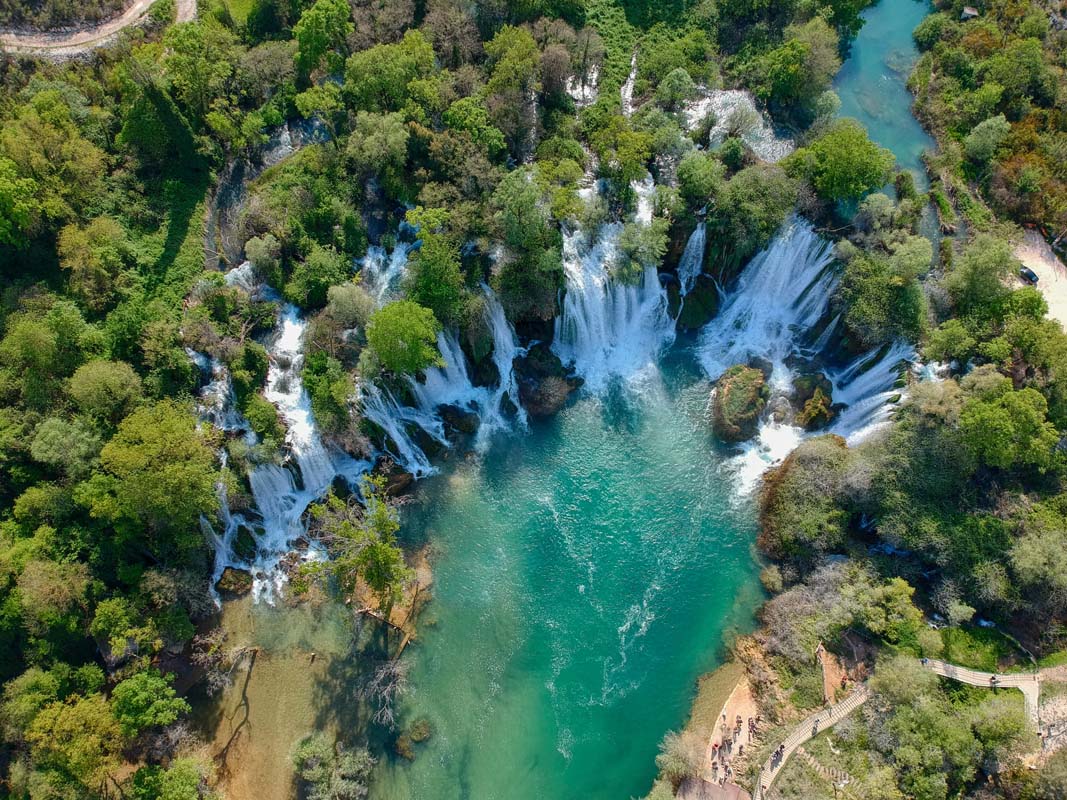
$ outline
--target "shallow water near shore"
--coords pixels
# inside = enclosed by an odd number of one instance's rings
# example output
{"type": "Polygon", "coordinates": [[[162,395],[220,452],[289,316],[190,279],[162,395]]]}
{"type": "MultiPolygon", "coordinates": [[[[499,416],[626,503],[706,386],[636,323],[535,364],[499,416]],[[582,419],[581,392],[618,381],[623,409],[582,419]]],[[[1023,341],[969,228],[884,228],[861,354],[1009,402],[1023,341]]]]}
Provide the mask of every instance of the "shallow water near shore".
{"type": "Polygon", "coordinates": [[[684,723],[699,675],[720,663],[724,633],[747,629],[761,596],[751,549],[755,528],[751,503],[736,499],[727,453],[714,442],[706,416],[708,384],[685,346],[678,346],[655,368],[599,397],[583,396],[552,420],[533,423],[529,432],[499,437],[483,460],[458,463],[424,485],[404,513],[404,534],[413,545],[428,539],[436,552],[434,599],[420,624],[420,641],[410,649],[412,690],[404,705],[405,721],[427,717],[435,730],[412,763],[389,758],[380,765],[371,796],[380,800],[452,798],[623,798],[647,792],[655,773],[654,756],[663,733],[684,723]]]}
{"type": "Polygon", "coordinates": [[[912,35],[913,30],[932,9],[926,0],[882,0],[862,13],[864,24],[852,44],[849,56],[835,78],[834,87],[842,102],[840,116],[856,118],[865,126],[872,140],[895,153],[898,166],[913,173],[918,190],[925,191],[928,183],[921,156],[925,149],[934,147],[935,143],[910,112],[913,98],[907,88],[907,80],[918,54],[912,35]]]}

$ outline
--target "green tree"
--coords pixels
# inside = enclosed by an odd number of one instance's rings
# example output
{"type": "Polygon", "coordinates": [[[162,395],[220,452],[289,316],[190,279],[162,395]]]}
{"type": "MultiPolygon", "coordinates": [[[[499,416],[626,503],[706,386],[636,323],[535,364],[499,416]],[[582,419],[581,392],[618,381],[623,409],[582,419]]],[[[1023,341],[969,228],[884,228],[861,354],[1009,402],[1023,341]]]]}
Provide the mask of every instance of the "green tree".
{"type": "Polygon", "coordinates": [[[338,252],[332,247],[323,247],[315,242],[306,258],[303,262],[295,266],[292,275],[285,286],[285,296],[292,302],[306,309],[318,309],[325,305],[329,288],[334,285],[342,283],[349,279],[352,269],[348,258],[338,252]]]}
{"type": "Polygon", "coordinates": [[[379,477],[365,477],[363,486],[364,508],[344,503],[331,495],[324,503],[313,508],[312,513],[316,529],[331,550],[331,562],[311,568],[313,574],[330,574],[347,595],[355,592],[358,581],[363,580],[374,594],[386,618],[394,604],[401,599],[404,587],[414,578],[414,573],[405,563],[403,554],[396,541],[396,533],[399,529],[399,516],[386,495],[384,478],[379,477]]]}
{"type": "Polygon", "coordinates": [[[345,90],[356,109],[370,111],[400,111],[409,96],[409,84],[416,79],[428,76],[434,69],[434,54],[432,46],[420,31],[413,30],[406,33],[401,41],[395,44],[381,44],[356,53],[349,57],[345,69],[345,90]]]}
{"type": "Polygon", "coordinates": [[[420,233],[421,246],[412,253],[406,284],[406,294],[409,299],[432,311],[438,320],[445,324],[453,324],[459,319],[465,290],[459,248],[451,238],[443,234],[420,233]]]}
{"type": "Polygon", "coordinates": [[[327,71],[335,71],[340,68],[343,57],[340,53],[332,52],[344,48],[347,36],[354,31],[350,8],[347,0],[317,0],[305,10],[292,31],[298,44],[296,63],[301,72],[308,74],[322,66],[325,59],[327,71]]]}
{"type": "Polygon", "coordinates": [[[19,177],[17,165],[9,159],[0,157],[0,244],[19,246],[25,243],[35,224],[40,208],[37,198],[38,187],[33,178],[19,177]]]}
{"type": "Polygon", "coordinates": [[[100,311],[107,307],[115,293],[122,288],[122,273],[132,262],[130,248],[125,230],[117,221],[109,217],[97,217],[84,227],[72,224],[65,227],[60,231],[57,247],[61,266],[70,272],[69,285],[72,293],[82,301],[90,311],[100,311]]]}
{"type": "Polygon", "coordinates": [[[699,207],[713,201],[723,186],[724,169],[722,163],[710,155],[701,151],[693,150],[686,154],[678,165],[677,174],[679,189],[682,196],[690,205],[699,207]]]}
{"type": "Polygon", "coordinates": [[[960,415],[960,430],[968,447],[986,465],[1002,469],[1030,467],[1043,471],[1052,465],[1056,445],[1059,439],[1055,426],[1046,420],[1047,402],[1039,392],[1030,388],[1013,391],[1006,377],[997,388],[983,396],[969,398],[960,415]]]}
{"type": "Polygon", "coordinates": [[[111,702],[114,715],[126,737],[133,738],[148,728],[168,725],[190,710],[189,704],[177,695],[172,686],[173,675],[163,675],[156,670],[150,669],[138,673],[118,683],[112,691],[111,702]]]}
{"type": "Polygon", "coordinates": [[[855,200],[888,182],[894,158],[890,152],[871,142],[864,127],[855,120],[845,118],[839,120],[807,147],[799,149],[783,163],[790,174],[808,179],[821,197],[830,200],[855,200]]]}
{"type": "Polygon", "coordinates": [[[152,535],[147,546],[158,555],[168,554],[176,548],[182,555],[196,550],[203,545],[198,522],[200,515],[213,513],[217,507],[215,484],[218,477],[211,442],[198,425],[190,408],[175,401],[167,400],[136,410],[121,422],[115,435],[101,451],[101,463],[107,472],[82,487],[81,497],[94,516],[146,526],[152,535]]]}
{"type": "Polygon", "coordinates": [[[346,154],[359,171],[366,175],[378,175],[384,190],[389,196],[400,199],[405,196],[406,167],[408,156],[409,128],[400,113],[379,114],[361,111],[356,114],[356,122],[353,134],[349,137],[346,154]]]}
{"type": "Polygon", "coordinates": [[[368,323],[366,332],[368,344],[384,368],[396,374],[414,374],[431,366],[444,366],[443,361],[436,345],[436,337],[440,327],[431,310],[409,300],[392,302],[375,312],[368,323]]]}
{"type": "Polygon", "coordinates": [[[48,705],[35,717],[26,734],[35,763],[40,767],[57,773],[63,778],[74,781],[90,793],[97,793],[107,778],[120,766],[121,730],[106,699],[97,693],[86,697],[75,696],[65,702],[55,702],[48,705]]]}
{"type": "Polygon", "coordinates": [[[140,378],[130,365],[120,361],[92,360],[79,367],[70,378],[68,389],[69,395],[83,413],[108,424],[115,424],[133,408],[142,398],[142,386],[140,378]]]}
{"type": "Polygon", "coordinates": [[[70,477],[75,479],[85,477],[92,468],[102,444],[98,435],[83,423],[78,420],[70,421],[55,417],[49,417],[37,427],[29,450],[36,461],[61,470],[70,477]]]}
{"type": "Polygon", "coordinates": [[[490,158],[495,158],[505,151],[506,145],[503,133],[491,123],[489,113],[484,100],[476,96],[470,96],[453,102],[445,112],[443,118],[446,125],[453,130],[466,132],[477,145],[484,148],[490,158]]]}
{"type": "Polygon", "coordinates": [[[980,122],[964,139],[964,148],[968,158],[979,163],[985,163],[993,157],[997,150],[1010,133],[1011,127],[1002,113],[980,122]]]}
{"type": "Polygon", "coordinates": [[[689,73],[683,67],[677,67],[665,76],[656,89],[656,98],[667,110],[676,110],[686,101],[692,98],[696,91],[696,85],[689,73]]]}

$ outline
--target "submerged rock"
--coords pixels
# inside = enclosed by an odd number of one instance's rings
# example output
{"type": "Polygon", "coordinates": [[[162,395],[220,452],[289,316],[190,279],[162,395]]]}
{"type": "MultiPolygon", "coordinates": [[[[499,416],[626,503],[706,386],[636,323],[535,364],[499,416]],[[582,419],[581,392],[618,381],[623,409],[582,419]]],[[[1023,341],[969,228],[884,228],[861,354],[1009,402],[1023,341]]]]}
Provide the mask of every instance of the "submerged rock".
{"type": "Polygon", "coordinates": [[[727,442],[739,442],[751,438],[757,432],[760,416],[766,405],[769,393],[762,370],[742,365],[736,365],[726,370],[716,383],[712,403],[712,426],[717,436],[727,442]]]}
{"type": "Polygon", "coordinates": [[[479,424],[479,415],[473,411],[449,404],[445,404],[438,407],[438,412],[445,425],[458,433],[468,435],[473,434],[477,431],[479,424]]]}
{"type": "Polygon", "coordinates": [[[515,372],[518,383],[520,399],[528,414],[535,417],[551,416],[563,408],[571,392],[578,388],[582,382],[580,378],[569,376],[559,357],[552,352],[547,344],[539,343],[531,346],[525,355],[515,360],[515,372]]]}
{"type": "Polygon", "coordinates": [[[251,591],[253,584],[253,576],[249,571],[231,567],[226,567],[216,584],[216,588],[222,595],[241,596],[251,591]]]}

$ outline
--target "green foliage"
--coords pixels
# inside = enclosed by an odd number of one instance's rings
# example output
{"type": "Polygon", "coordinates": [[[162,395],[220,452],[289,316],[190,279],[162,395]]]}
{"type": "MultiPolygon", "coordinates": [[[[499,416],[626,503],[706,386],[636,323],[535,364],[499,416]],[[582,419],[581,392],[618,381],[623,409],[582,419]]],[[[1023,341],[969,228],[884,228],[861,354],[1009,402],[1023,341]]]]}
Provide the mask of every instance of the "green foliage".
{"type": "Polygon", "coordinates": [[[414,577],[414,573],[405,563],[403,553],[396,542],[396,533],[399,529],[399,517],[385,492],[384,478],[365,477],[363,487],[364,507],[344,503],[331,495],[321,504],[313,507],[312,514],[316,529],[329,543],[332,559],[327,565],[310,567],[312,574],[331,576],[346,595],[355,594],[359,580],[367,584],[387,619],[393,605],[402,598],[403,590],[414,577]]]}
{"type": "Polygon", "coordinates": [[[721,162],[705,153],[695,150],[686,154],[678,165],[677,174],[679,189],[682,196],[690,205],[699,207],[715,199],[722,187],[724,170],[721,162]]]}
{"type": "Polygon", "coordinates": [[[122,737],[119,723],[113,716],[108,702],[98,693],[84,697],[75,697],[65,702],[54,702],[44,707],[29,726],[26,735],[35,763],[44,770],[55,774],[63,782],[70,781],[86,792],[93,791],[104,783],[106,776],[118,767],[122,737]]]}
{"type": "Polygon", "coordinates": [[[440,327],[431,310],[409,300],[403,300],[391,303],[378,310],[369,320],[366,331],[368,344],[374,352],[383,368],[396,374],[414,374],[432,366],[444,366],[436,345],[436,337],[440,327]]]}
{"type": "Polygon", "coordinates": [[[203,545],[197,524],[201,514],[212,514],[217,506],[215,491],[217,472],[211,444],[197,425],[189,408],[173,401],[162,401],[135,411],[119,424],[117,432],[101,451],[101,463],[106,472],[81,485],[76,495],[95,517],[128,527],[129,533],[158,556],[190,555],[203,545]]]}
{"type": "Polygon", "coordinates": [[[325,430],[332,432],[344,431],[349,420],[349,404],[355,393],[355,385],[340,361],[322,352],[314,352],[307,357],[303,373],[303,379],[309,394],[316,419],[325,430]]]}
{"type": "Polygon", "coordinates": [[[39,206],[36,196],[38,189],[36,182],[31,178],[19,176],[17,166],[8,158],[0,158],[0,244],[21,245],[26,242],[28,234],[33,230],[39,210],[39,206]]]}
{"type": "Polygon", "coordinates": [[[965,443],[982,463],[1001,469],[1016,469],[1030,467],[1043,471],[1052,465],[1056,445],[1059,439],[1055,426],[1046,420],[1047,404],[1044,397],[1034,389],[1011,390],[1009,379],[1004,378],[999,387],[967,401],[960,415],[960,429],[965,443]]]}
{"type": "Polygon", "coordinates": [[[342,62],[342,55],[334,51],[344,48],[346,38],[354,29],[351,17],[351,10],[346,0],[316,0],[313,4],[304,11],[293,29],[293,33],[298,45],[296,62],[299,69],[306,74],[315,70],[324,65],[327,71],[336,71],[342,62]]]}
{"type": "Polygon", "coordinates": [[[797,186],[780,167],[772,165],[758,165],[743,169],[728,181],[717,205],[708,215],[709,238],[712,256],[729,275],[768,243],[792,211],[797,199],[797,186]]]}
{"type": "Polygon", "coordinates": [[[417,79],[426,77],[433,70],[434,55],[432,46],[419,31],[408,31],[400,42],[393,44],[381,44],[353,54],[345,64],[345,91],[355,109],[370,111],[400,111],[409,96],[409,84],[417,79]]]}
{"type": "Polygon", "coordinates": [[[829,200],[855,200],[888,182],[894,159],[891,153],[870,141],[864,128],[853,119],[840,119],[809,145],[799,149],[784,162],[789,174],[809,180],[820,196],[829,200]]]}
{"type": "Polygon", "coordinates": [[[187,702],[177,696],[172,686],[173,676],[160,674],[157,670],[144,670],[118,683],[112,691],[111,700],[114,715],[126,737],[135,737],[147,728],[169,725],[191,709],[187,702]]]}
{"type": "Polygon", "coordinates": [[[322,734],[313,734],[298,744],[293,755],[294,766],[308,800],[341,800],[366,796],[371,771],[376,761],[366,749],[347,750],[331,742],[322,734]]]}
{"type": "Polygon", "coordinates": [[[408,127],[399,113],[378,114],[361,111],[356,114],[356,123],[354,131],[348,142],[346,153],[357,169],[365,174],[378,176],[386,192],[393,197],[402,198],[405,192],[405,166],[407,161],[409,136],[408,127]]]}
{"type": "Polygon", "coordinates": [[[458,321],[463,305],[465,290],[461,268],[459,248],[452,239],[442,234],[420,233],[421,246],[412,253],[406,284],[406,294],[410,300],[432,311],[437,320],[444,324],[452,324],[458,321]]]}
{"type": "Polygon", "coordinates": [[[917,339],[923,331],[926,314],[926,308],[918,277],[929,269],[933,258],[932,245],[925,237],[910,236],[890,246],[892,251],[887,255],[874,252],[857,255],[847,262],[841,283],[840,294],[846,309],[845,322],[850,332],[867,348],[896,339],[917,339]]]}
{"type": "Polygon", "coordinates": [[[193,758],[178,758],[172,760],[166,769],[154,766],[144,766],[135,773],[133,780],[133,796],[135,800],[213,800],[218,796],[207,789],[208,767],[193,758]]]}
{"type": "Polygon", "coordinates": [[[349,278],[352,270],[349,260],[342,254],[337,252],[334,248],[313,244],[305,260],[294,267],[292,274],[285,287],[285,296],[292,302],[304,308],[317,309],[325,305],[329,288],[345,281],[349,278]]]}
{"type": "Polygon", "coordinates": [[[1010,133],[1011,127],[1002,113],[985,120],[977,125],[967,136],[964,141],[964,148],[968,158],[980,163],[989,161],[1010,133]]]}

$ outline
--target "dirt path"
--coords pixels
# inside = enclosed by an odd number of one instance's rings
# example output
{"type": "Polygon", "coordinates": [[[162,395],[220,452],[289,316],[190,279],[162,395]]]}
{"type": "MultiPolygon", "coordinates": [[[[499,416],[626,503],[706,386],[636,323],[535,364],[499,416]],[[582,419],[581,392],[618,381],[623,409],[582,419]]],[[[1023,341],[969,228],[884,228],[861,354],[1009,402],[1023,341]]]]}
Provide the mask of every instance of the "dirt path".
{"type": "Polygon", "coordinates": [[[1046,241],[1034,230],[1027,230],[1022,241],[1016,246],[1015,255],[1025,266],[1033,270],[1039,276],[1037,287],[1047,302],[1049,316],[1056,319],[1067,329],[1067,267],[1059,260],[1046,241]]]}
{"type": "MultiPolygon", "coordinates": [[[[96,26],[56,34],[48,33],[18,33],[8,32],[0,33],[0,49],[14,53],[26,55],[38,55],[50,58],[63,59],[75,58],[112,41],[117,34],[128,27],[142,23],[154,0],[137,0],[119,16],[96,26]]],[[[176,0],[176,22],[192,21],[196,16],[196,0],[176,0]]]]}

